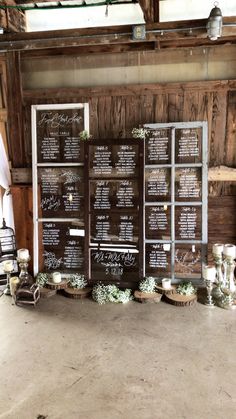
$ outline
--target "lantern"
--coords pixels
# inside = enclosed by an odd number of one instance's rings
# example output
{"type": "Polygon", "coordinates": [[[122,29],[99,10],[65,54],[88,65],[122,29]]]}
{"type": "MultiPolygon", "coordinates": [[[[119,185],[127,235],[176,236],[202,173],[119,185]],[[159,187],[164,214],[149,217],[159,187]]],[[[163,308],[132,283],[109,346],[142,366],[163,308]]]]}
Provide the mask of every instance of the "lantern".
{"type": "Polygon", "coordinates": [[[5,219],[3,218],[2,226],[0,229],[0,261],[2,261],[8,259],[15,259],[16,253],[16,244],[14,230],[6,225],[5,219]]]}
{"type": "Polygon", "coordinates": [[[221,10],[218,6],[217,8],[218,2],[215,2],[214,5],[215,6],[211,11],[208,19],[207,26],[207,33],[210,40],[216,40],[221,36],[222,32],[223,19],[222,15],[221,10]]]}

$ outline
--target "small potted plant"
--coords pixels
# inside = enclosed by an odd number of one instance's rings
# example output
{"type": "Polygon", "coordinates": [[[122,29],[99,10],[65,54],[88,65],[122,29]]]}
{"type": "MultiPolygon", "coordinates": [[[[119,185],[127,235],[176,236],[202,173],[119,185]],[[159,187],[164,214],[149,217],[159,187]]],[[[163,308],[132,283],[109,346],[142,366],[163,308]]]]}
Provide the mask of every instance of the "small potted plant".
{"type": "Polygon", "coordinates": [[[135,300],[136,300],[142,303],[150,302],[154,302],[156,303],[160,301],[162,296],[162,295],[156,292],[156,280],[153,276],[148,276],[146,277],[140,281],[139,286],[139,290],[136,290],[134,294],[135,300]]]}
{"type": "Polygon", "coordinates": [[[88,287],[88,283],[83,274],[76,273],[74,274],[69,275],[68,286],[67,288],[63,290],[63,294],[67,297],[69,298],[80,299],[88,297],[90,295],[92,288],[88,287]]]}

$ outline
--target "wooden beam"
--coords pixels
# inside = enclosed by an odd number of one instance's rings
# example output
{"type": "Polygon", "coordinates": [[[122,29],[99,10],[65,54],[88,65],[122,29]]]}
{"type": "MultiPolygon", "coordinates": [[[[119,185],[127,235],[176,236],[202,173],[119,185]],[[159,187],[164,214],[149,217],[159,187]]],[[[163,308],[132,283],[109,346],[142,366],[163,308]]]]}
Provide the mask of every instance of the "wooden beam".
{"type": "Polygon", "coordinates": [[[224,166],[220,166],[216,167],[213,167],[209,168],[208,173],[208,181],[223,181],[236,182],[236,168],[232,168],[224,166]]]}
{"type": "Polygon", "coordinates": [[[190,21],[155,23],[146,25],[146,41],[132,41],[132,25],[96,28],[76,29],[52,31],[40,32],[33,32],[1,35],[0,40],[0,50],[5,51],[24,51],[44,49],[90,46],[100,46],[101,48],[113,45],[115,46],[125,44],[130,46],[130,50],[137,48],[137,45],[145,51],[148,43],[152,43],[152,47],[155,48],[156,42],[162,48],[168,48],[187,47],[216,45],[230,43],[236,43],[236,17],[223,19],[225,24],[222,37],[215,41],[211,41],[207,38],[206,27],[206,19],[190,21]]]}
{"type": "Polygon", "coordinates": [[[69,101],[76,97],[87,97],[110,96],[114,97],[117,96],[134,96],[132,97],[140,96],[160,94],[182,93],[183,91],[196,92],[201,88],[205,92],[236,90],[236,80],[225,81],[223,80],[195,82],[177,83],[162,83],[122,86],[108,86],[110,87],[101,86],[89,88],[61,88],[59,89],[55,88],[45,89],[23,90],[23,99],[25,104],[30,103],[36,103],[39,101],[55,100],[60,102],[60,100],[64,101],[66,97],[68,101],[69,101]]]}
{"type": "Polygon", "coordinates": [[[12,162],[13,167],[18,167],[22,165],[26,160],[26,151],[24,145],[23,139],[22,120],[22,91],[20,71],[20,52],[8,52],[7,57],[7,80],[8,102],[8,118],[9,140],[9,158],[12,162]]]}

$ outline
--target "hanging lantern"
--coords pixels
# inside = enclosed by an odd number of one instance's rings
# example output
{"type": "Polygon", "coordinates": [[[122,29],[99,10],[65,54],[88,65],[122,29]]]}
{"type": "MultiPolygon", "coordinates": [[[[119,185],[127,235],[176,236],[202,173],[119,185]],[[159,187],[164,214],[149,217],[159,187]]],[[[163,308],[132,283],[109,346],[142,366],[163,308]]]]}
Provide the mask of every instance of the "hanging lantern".
{"type": "Polygon", "coordinates": [[[207,26],[207,33],[209,38],[214,41],[222,35],[222,31],[223,19],[221,10],[218,6],[218,2],[215,2],[214,5],[215,6],[211,11],[208,19],[207,26]]]}
{"type": "Polygon", "coordinates": [[[0,261],[2,261],[10,258],[11,259],[15,258],[16,254],[16,244],[14,230],[6,225],[5,219],[3,218],[2,226],[0,229],[0,261]]]}

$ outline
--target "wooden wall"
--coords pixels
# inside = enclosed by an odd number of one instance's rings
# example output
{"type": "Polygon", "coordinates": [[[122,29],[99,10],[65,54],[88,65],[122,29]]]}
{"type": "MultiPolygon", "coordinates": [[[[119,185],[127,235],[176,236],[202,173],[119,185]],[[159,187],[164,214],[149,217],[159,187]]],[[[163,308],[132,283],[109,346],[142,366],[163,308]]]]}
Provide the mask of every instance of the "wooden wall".
{"type": "MultiPolygon", "coordinates": [[[[31,104],[82,102],[88,102],[90,107],[90,130],[93,138],[121,138],[130,136],[132,128],[147,123],[162,122],[195,121],[207,120],[209,129],[208,141],[209,155],[209,167],[223,165],[236,168],[236,81],[215,81],[213,82],[177,83],[165,85],[132,85],[124,87],[120,86],[111,88],[105,87],[78,89],[55,89],[25,91],[21,92],[21,109],[18,108],[19,116],[22,112],[22,126],[19,127],[19,120],[12,121],[11,132],[19,134],[10,137],[12,154],[11,158],[13,168],[31,167],[31,104]]],[[[213,242],[236,242],[236,221],[235,217],[236,205],[236,182],[209,182],[209,254],[213,242]]],[[[25,232],[25,242],[32,247],[32,223],[29,223],[27,232],[25,232]]],[[[22,200],[27,193],[21,188],[22,200]]],[[[15,193],[16,198],[20,200],[19,194],[15,193]]],[[[27,218],[30,212],[27,208],[27,218]]]]}

